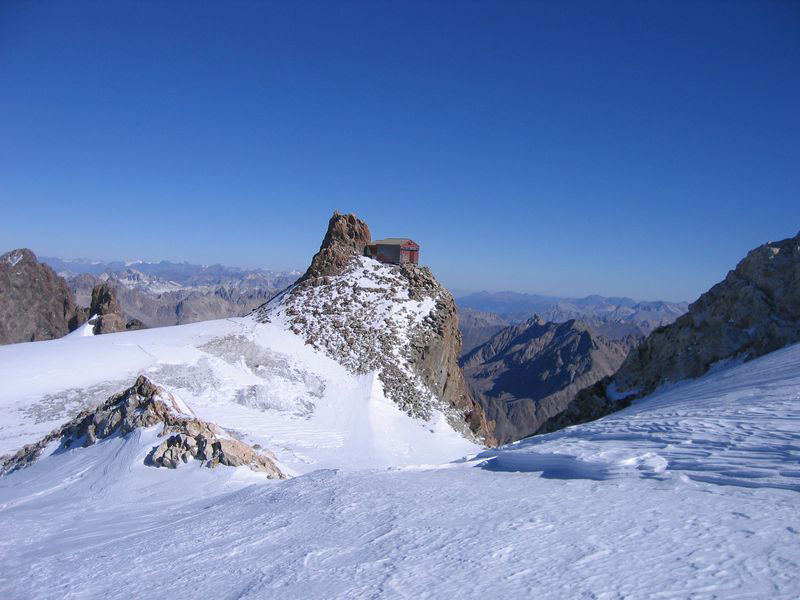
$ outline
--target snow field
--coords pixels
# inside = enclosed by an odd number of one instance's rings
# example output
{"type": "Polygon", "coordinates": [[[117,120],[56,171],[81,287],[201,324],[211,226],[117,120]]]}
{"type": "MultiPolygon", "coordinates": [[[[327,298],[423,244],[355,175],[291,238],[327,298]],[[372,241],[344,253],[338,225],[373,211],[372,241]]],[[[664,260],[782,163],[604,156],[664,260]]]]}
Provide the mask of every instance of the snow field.
{"type": "Polygon", "coordinates": [[[476,598],[499,597],[574,598],[797,598],[800,587],[800,344],[746,363],[721,365],[701,379],[669,385],[606,419],[484,451],[452,431],[441,413],[427,421],[410,418],[385,396],[375,372],[354,375],[277,322],[261,324],[251,319],[230,319],[175,327],[0,347],[0,453],[37,439],[75,414],[82,406],[128,387],[141,372],[177,395],[197,417],[215,422],[235,436],[273,451],[293,479],[276,483],[244,468],[205,469],[192,462],[174,471],[143,466],[144,454],[155,444],[158,427],[109,438],[92,446],[50,455],[0,481],[0,598],[152,598],[202,589],[206,596],[224,598],[476,598]]]}

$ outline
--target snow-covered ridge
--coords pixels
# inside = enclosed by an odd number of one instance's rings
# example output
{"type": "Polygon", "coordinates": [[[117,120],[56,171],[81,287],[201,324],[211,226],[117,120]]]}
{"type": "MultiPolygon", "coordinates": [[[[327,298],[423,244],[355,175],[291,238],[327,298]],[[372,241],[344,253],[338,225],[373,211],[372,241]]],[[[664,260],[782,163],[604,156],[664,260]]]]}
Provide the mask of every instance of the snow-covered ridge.
{"type": "Polygon", "coordinates": [[[138,270],[129,268],[122,271],[110,273],[109,272],[103,273],[98,276],[100,280],[121,285],[129,289],[134,289],[155,295],[184,289],[186,287],[176,282],[145,274],[138,270]]]}

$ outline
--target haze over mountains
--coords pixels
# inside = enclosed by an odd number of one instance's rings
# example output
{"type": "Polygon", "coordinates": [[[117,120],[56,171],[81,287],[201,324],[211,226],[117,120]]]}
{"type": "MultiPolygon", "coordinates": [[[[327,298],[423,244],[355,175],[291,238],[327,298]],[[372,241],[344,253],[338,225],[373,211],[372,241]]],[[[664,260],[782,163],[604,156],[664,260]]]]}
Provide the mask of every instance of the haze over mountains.
{"type": "Polygon", "coordinates": [[[616,373],[579,392],[562,413],[551,418],[539,431],[546,432],[595,419],[625,407],[634,399],[652,392],[662,385],[700,376],[719,363],[729,360],[751,360],[782,347],[800,341],[800,233],[793,237],[764,244],[752,250],[720,281],[691,304],[687,313],[671,324],[656,330],[632,351],[616,373]]]}
{"type": "Polygon", "coordinates": [[[688,302],[643,301],[639,302],[625,297],[607,297],[592,295],[582,298],[563,298],[505,291],[507,292],[480,292],[461,297],[456,300],[462,317],[461,324],[465,353],[484,342],[503,328],[520,323],[535,316],[546,321],[560,323],[572,320],[579,320],[592,327],[593,331],[610,339],[620,339],[632,335],[646,336],[656,328],[670,323],[688,310],[688,302]]]}
{"type": "Polygon", "coordinates": [[[189,263],[128,261],[101,262],[87,259],[67,260],[45,256],[41,259],[66,279],[79,304],[87,306],[94,286],[103,282],[115,289],[124,313],[152,327],[166,326],[247,314],[296,280],[300,273],[276,271],[265,269],[248,269],[218,265],[198,265],[189,263]]]}

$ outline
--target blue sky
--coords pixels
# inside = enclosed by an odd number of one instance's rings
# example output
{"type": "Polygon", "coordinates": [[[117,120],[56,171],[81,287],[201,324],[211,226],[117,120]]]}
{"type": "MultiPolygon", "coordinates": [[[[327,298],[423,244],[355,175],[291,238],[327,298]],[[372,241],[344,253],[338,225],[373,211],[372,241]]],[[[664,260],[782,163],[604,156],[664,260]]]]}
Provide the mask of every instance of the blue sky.
{"type": "Polygon", "coordinates": [[[800,2],[597,3],[475,2],[1,2],[0,11],[0,250],[27,245],[42,255],[107,259],[164,259],[303,269],[319,244],[331,211],[355,212],[369,223],[375,237],[407,235],[422,243],[422,261],[455,290],[511,290],[568,295],[628,295],[638,299],[694,300],[757,244],[797,234],[800,223],[800,2]]]}

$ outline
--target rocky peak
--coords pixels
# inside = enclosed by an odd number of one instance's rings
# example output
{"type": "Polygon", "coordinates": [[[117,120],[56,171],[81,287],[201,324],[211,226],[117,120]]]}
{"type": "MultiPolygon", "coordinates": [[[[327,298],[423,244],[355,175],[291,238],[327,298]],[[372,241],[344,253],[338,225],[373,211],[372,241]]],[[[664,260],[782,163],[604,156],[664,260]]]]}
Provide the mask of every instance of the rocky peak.
{"type": "Polygon", "coordinates": [[[10,251],[0,256],[0,344],[45,340],[62,337],[86,321],[83,311],[76,304],[73,296],[65,280],[57,275],[48,265],[39,262],[32,251],[23,248],[10,251]]]}
{"type": "Polygon", "coordinates": [[[329,221],[328,228],[319,250],[312,260],[311,264],[305,273],[297,282],[303,282],[321,277],[338,275],[351,259],[355,256],[362,256],[371,239],[370,230],[366,223],[353,214],[343,215],[336,211],[329,221]]]}
{"type": "Polygon", "coordinates": [[[471,397],[458,364],[462,344],[453,296],[438,282],[428,268],[411,264],[399,265],[384,264],[363,256],[364,247],[370,240],[369,227],[355,216],[335,213],[330,222],[322,245],[305,275],[293,286],[256,311],[256,318],[263,321],[278,321],[355,374],[376,372],[386,395],[410,416],[428,420],[439,410],[455,429],[470,438],[493,443],[492,428],[481,408],[471,397]]]}
{"type": "Polygon", "coordinates": [[[80,447],[88,447],[114,434],[126,435],[136,429],[161,426],[159,437],[167,438],[149,451],[145,460],[147,466],[174,468],[191,460],[199,460],[212,469],[218,465],[247,466],[252,470],[265,473],[269,478],[286,478],[276,465],[271,454],[257,451],[248,445],[229,437],[215,424],[197,419],[186,405],[144,376],[139,376],[131,387],[111,397],[96,409],[83,411],[75,418],[35,443],[27,445],[15,454],[0,458],[0,475],[11,473],[35,463],[50,444],[59,442],[57,453],[80,447]]]}
{"type": "Polygon", "coordinates": [[[765,244],[751,251],[726,277],[689,306],[689,311],[671,324],[654,330],[639,347],[632,352],[614,375],[579,393],[564,414],[553,419],[542,431],[548,431],[597,418],[623,407],[633,398],[648,394],[664,383],[699,377],[718,361],[738,357],[755,358],[800,340],[800,234],[792,238],[765,244]]]}

